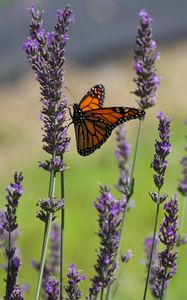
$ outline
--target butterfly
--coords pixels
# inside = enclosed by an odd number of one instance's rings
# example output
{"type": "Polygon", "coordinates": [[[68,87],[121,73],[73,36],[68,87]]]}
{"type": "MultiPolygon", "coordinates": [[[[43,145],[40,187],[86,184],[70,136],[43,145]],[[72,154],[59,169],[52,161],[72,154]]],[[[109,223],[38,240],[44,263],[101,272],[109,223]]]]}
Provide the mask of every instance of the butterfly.
{"type": "Polygon", "coordinates": [[[135,108],[127,107],[103,107],[103,104],[105,96],[105,89],[102,84],[98,84],[91,88],[78,104],[73,104],[73,115],[70,111],[70,113],[74,126],[78,153],[83,156],[87,156],[91,154],[96,150],[100,148],[103,144],[108,139],[112,132],[114,128],[123,123],[129,120],[143,117],[146,111],[135,108]]]}

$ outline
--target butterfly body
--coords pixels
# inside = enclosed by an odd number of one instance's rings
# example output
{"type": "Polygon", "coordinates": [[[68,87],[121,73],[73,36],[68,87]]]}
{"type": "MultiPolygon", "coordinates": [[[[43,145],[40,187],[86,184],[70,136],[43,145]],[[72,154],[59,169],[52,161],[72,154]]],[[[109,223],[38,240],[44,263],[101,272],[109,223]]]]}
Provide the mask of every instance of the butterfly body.
{"type": "Polygon", "coordinates": [[[104,108],[103,103],[105,95],[105,90],[103,86],[99,84],[90,89],[86,95],[83,98],[79,104],[74,104],[73,109],[72,121],[74,124],[77,146],[77,150],[80,155],[85,156],[89,155],[99,148],[108,139],[112,132],[114,128],[123,123],[129,120],[137,118],[141,118],[145,113],[144,111],[139,109],[127,107],[108,107],[104,108]]]}

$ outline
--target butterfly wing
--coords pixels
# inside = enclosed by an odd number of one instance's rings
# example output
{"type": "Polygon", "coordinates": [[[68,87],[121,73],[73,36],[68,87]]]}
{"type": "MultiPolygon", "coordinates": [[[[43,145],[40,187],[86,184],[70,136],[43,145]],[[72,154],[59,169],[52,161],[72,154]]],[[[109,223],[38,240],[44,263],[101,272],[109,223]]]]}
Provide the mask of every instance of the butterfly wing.
{"type": "Polygon", "coordinates": [[[84,112],[90,110],[101,108],[103,107],[103,103],[105,96],[105,89],[103,85],[99,84],[91,88],[87,93],[82,99],[79,105],[79,106],[83,113],[84,112]]]}
{"type": "Polygon", "coordinates": [[[139,109],[126,107],[127,108],[121,107],[111,107],[109,108],[101,108],[90,110],[85,112],[85,119],[78,124],[74,124],[75,126],[75,130],[77,145],[77,150],[79,154],[85,156],[89,155],[95,151],[96,149],[100,148],[103,143],[108,139],[112,132],[114,128],[123,123],[127,121],[132,119],[141,118],[145,113],[144,111],[139,109]]]}

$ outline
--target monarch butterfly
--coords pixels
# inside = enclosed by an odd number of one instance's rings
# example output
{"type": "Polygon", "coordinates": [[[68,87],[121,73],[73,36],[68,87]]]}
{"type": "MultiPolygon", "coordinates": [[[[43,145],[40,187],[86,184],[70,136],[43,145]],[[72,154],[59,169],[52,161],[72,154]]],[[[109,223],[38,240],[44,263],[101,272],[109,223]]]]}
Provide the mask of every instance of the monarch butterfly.
{"type": "Polygon", "coordinates": [[[143,117],[145,115],[145,111],[139,109],[127,107],[108,107],[104,108],[103,105],[105,94],[105,89],[103,85],[99,84],[91,88],[78,104],[73,104],[73,114],[70,112],[74,126],[78,153],[83,156],[87,156],[89,155],[102,146],[103,143],[108,139],[112,132],[114,128],[123,123],[129,120],[143,117]]]}

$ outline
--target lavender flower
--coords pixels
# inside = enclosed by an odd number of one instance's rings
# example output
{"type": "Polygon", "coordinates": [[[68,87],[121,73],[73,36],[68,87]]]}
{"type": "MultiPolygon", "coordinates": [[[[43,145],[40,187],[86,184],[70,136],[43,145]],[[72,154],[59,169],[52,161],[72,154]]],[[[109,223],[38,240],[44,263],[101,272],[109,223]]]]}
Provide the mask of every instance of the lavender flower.
{"type": "Polygon", "coordinates": [[[60,291],[59,286],[60,284],[58,280],[53,277],[49,277],[46,281],[44,285],[44,291],[45,289],[46,298],[44,299],[51,300],[59,300],[60,298],[60,291]]]}
{"type": "Polygon", "coordinates": [[[134,67],[137,76],[134,80],[137,86],[136,90],[133,93],[138,97],[137,101],[139,105],[142,109],[146,109],[151,107],[156,104],[156,92],[158,88],[160,83],[160,79],[156,73],[155,62],[160,56],[158,52],[156,52],[157,45],[152,36],[152,19],[148,13],[144,10],[141,10],[139,14],[140,19],[140,23],[137,29],[138,33],[136,40],[136,46],[134,50],[134,57],[135,63],[134,67]]]}
{"type": "Polygon", "coordinates": [[[38,202],[38,206],[42,209],[37,213],[37,217],[42,221],[46,223],[48,220],[48,214],[51,213],[52,213],[53,217],[53,221],[56,218],[55,213],[59,210],[64,207],[64,201],[63,199],[59,201],[58,201],[54,198],[51,198],[47,199],[42,199],[38,202]]]}
{"type": "Polygon", "coordinates": [[[99,221],[99,230],[98,235],[100,239],[100,248],[97,254],[97,263],[95,267],[96,274],[92,280],[92,286],[90,289],[90,299],[95,299],[94,297],[99,293],[101,289],[105,288],[111,285],[114,280],[114,273],[117,267],[117,256],[120,238],[120,231],[122,218],[121,215],[125,208],[125,201],[115,200],[113,196],[108,188],[104,186],[105,187],[101,187],[101,194],[96,203],[95,202],[95,206],[98,212],[99,216],[98,223],[99,221]]]}
{"type": "Polygon", "coordinates": [[[54,223],[51,231],[50,238],[50,253],[49,258],[47,262],[48,269],[51,276],[57,275],[59,273],[60,257],[60,228],[58,224],[56,223],[54,223]]]}
{"type": "Polygon", "coordinates": [[[116,149],[115,154],[116,157],[118,162],[119,176],[118,182],[116,186],[118,190],[126,195],[130,195],[129,194],[130,176],[129,163],[128,164],[131,148],[131,146],[126,139],[125,134],[125,127],[122,125],[121,125],[117,128],[116,133],[116,137],[117,145],[116,149]]]}
{"type": "Polygon", "coordinates": [[[6,282],[6,291],[5,300],[11,300],[15,299],[16,300],[20,300],[24,299],[23,296],[23,291],[21,287],[17,284],[17,280],[19,269],[21,265],[21,263],[20,259],[16,256],[15,256],[11,259],[10,264],[9,272],[7,269],[8,274],[6,282]],[[16,297],[17,295],[17,299],[16,297]]]}
{"type": "MultiPolygon", "coordinates": [[[[149,193],[153,201],[157,204],[156,211],[153,236],[150,253],[147,276],[146,281],[144,292],[144,300],[146,299],[146,296],[148,285],[151,269],[154,249],[155,245],[156,237],[156,233],[158,220],[160,203],[164,202],[166,199],[168,195],[166,194],[160,195],[160,191],[164,183],[164,179],[166,170],[168,165],[166,158],[169,154],[171,152],[170,135],[170,131],[171,119],[166,116],[165,117],[161,111],[157,116],[158,120],[159,120],[158,129],[160,140],[156,140],[155,143],[155,152],[151,166],[154,169],[155,173],[153,176],[154,180],[154,182],[158,190],[156,194],[153,192],[149,193]]],[[[152,293],[154,294],[153,290],[152,293]]]]}
{"type": "Polygon", "coordinates": [[[45,32],[43,25],[43,12],[35,11],[35,6],[31,5],[29,11],[32,17],[30,24],[30,35],[24,44],[23,47],[27,55],[31,65],[36,75],[36,79],[40,83],[43,107],[41,114],[41,119],[44,124],[43,129],[44,133],[43,138],[44,143],[43,148],[46,152],[52,155],[51,161],[47,160],[44,164],[40,163],[40,167],[42,167],[46,170],[51,171],[52,166],[55,172],[64,170],[64,165],[60,158],[68,150],[70,139],[67,135],[67,129],[64,125],[65,119],[65,113],[68,104],[67,100],[62,93],[62,88],[64,80],[64,75],[63,66],[65,59],[65,48],[68,38],[68,26],[74,19],[73,12],[68,5],[64,10],[57,10],[57,19],[54,32],[45,32]]]}
{"type": "Polygon", "coordinates": [[[7,299],[11,300],[24,300],[24,294],[22,288],[18,285],[17,284],[14,288],[13,292],[11,293],[10,298],[7,299]]]}
{"type": "Polygon", "coordinates": [[[165,217],[161,225],[159,235],[160,241],[165,245],[166,249],[158,254],[159,262],[156,272],[156,276],[155,283],[153,289],[155,296],[161,297],[168,284],[170,279],[173,277],[176,272],[176,265],[177,253],[174,249],[176,245],[177,240],[178,220],[178,202],[177,195],[164,205],[165,217]]]}
{"type": "MultiPolygon", "coordinates": [[[[156,140],[155,145],[155,154],[151,166],[154,170],[157,173],[153,176],[156,187],[160,190],[164,183],[164,178],[165,174],[168,164],[166,158],[171,151],[170,135],[170,131],[171,119],[166,116],[165,117],[161,111],[157,116],[157,117],[159,121],[158,129],[160,140],[156,140]]],[[[151,197],[152,197],[153,201],[157,202],[157,198],[156,194],[152,193],[150,193],[151,197]]],[[[163,198],[161,202],[165,200],[167,196],[168,195],[163,195],[163,198]]]]}
{"type": "Polygon", "coordinates": [[[128,250],[127,253],[122,253],[121,256],[121,260],[123,263],[127,263],[131,258],[132,260],[133,255],[132,250],[128,250]]]}
{"type": "Polygon", "coordinates": [[[6,244],[7,232],[4,227],[4,225],[6,221],[5,211],[4,210],[0,210],[0,248],[3,248],[6,244]]]}
{"type": "MultiPolygon", "coordinates": [[[[183,177],[180,181],[178,188],[179,192],[184,196],[186,197],[187,196],[187,153],[186,152],[186,154],[186,156],[182,158],[181,162],[180,162],[182,166],[182,173],[183,177]]],[[[187,120],[185,120],[185,125],[187,125],[187,120]]],[[[187,146],[186,144],[185,149],[186,151],[187,152],[187,146]]]]}
{"type": "Polygon", "coordinates": [[[65,289],[65,290],[67,294],[67,300],[73,300],[71,299],[77,300],[75,299],[80,299],[83,293],[81,292],[79,288],[79,284],[80,282],[85,280],[86,278],[86,276],[80,275],[80,270],[76,271],[76,267],[75,264],[71,264],[69,268],[69,273],[67,274],[68,280],[68,284],[69,284],[65,289]]]}
{"type": "Polygon", "coordinates": [[[8,193],[6,197],[6,199],[8,203],[6,204],[7,210],[5,213],[6,220],[3,225],[4,229],[8,232],[10,232],[14,231],[17,227],[18,226],[17,221],[17,216],[16,216],[18,204],[19,204],[19,199],[22,195],[24,190],[23,191],[22,183],[21,185],[23,178],[22,173],[18,174],[17,171],[14,175],[14,183],[10,183],[10,186],[7,187],[7,191],[8,193]]]}
{"type": "MultiPolygon", "coordinates": [[[[3,218],[2,214],[1,216],[4,220],[3,221],[2,227],[7,233],[7,240],[6,255],[8,259],[7,275],[6,282],[6,289],[5,300],[16,299],[16,294],[18,300],[23,298],[23,293],[21,287],[17,283],[18,272],[20,267],[21,263],[20,259],[16,255],[16,248],[14,247],[15,235],[12,235],[13,232],[17,235],[18,231],[17,226],[18,228],[17,219],[17,211],[19,200],[23,193],[23,189],[22,182],[23,178],[22,173],[17,174],[17,171],[14,175],[14,182],[10,184],[7,188],[7,194],[6,199],[7,201],[5,214],[3,218]]],[[[3,236],[6,236],[5,231],[3,236]]]]}

